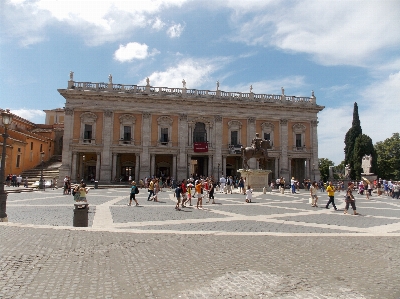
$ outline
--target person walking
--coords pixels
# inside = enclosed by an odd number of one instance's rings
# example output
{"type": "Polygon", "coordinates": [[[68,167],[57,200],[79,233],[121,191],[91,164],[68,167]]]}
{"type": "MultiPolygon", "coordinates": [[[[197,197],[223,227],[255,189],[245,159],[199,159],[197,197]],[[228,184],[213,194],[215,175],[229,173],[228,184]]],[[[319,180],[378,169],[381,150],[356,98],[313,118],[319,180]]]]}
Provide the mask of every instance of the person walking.
{"type": "Polygon", "coordinates": [[[222,175],[219,181],[220,183],[220,193],[227,193],[225,192],[226,190],[225,191],[226,186],[225,188],[226,184],[226,180],[224,176],[222,175]]]}
{"type": "Polygon", "coordinates": [[[352,193],[353,192],[354,184],[355,183],[349,182],[348,185],[346,196],[346,204],[344,212],[344,214],[348,214],[348,209],[350,204],[351,205],[353,210],[354,215],[359,215],[356,210],[355,199],[352,193]]]}
{"type": "Polygon", "coordinates": [[[314,181],[311,186],[310,189],[311,205],[313,207],[319,207],[317,206],[318,196],[317,198],[318,185],[316,181],[314,181]]]}
{"type": "Polygon", "coordinates": [[[329,185],[327,186],[326,190],[328,193],[329,200],[327,204],[326,205],[326,209],[329,209],[330,202],[333,206],[335,211],[337,210],[337,208],[334,201],[334,196],[335,190],[336,192],[334,185],[333,187],[332,181],[329,181],[329,185]]]}
{"type": "Polygon", "coordinates": [[[149,201],[153,199],[154,195],[154,180],[150,180],[149,184],[148,185],[148,191],[149,193],[148,198],[147,200],[149,201]]]}
{"type": "Polygon", "coordinates": [[[136,206],[139,206],[138,202],[135,197],[135,195],[139,193],[139,189],[136,185],[136,182],[134,181],[132,181],[131,186],[132,184],[130,192],[130,198],[128,206],[131,206],[132,202],[132,200],[134,200],[136,204],[136,206]]]}
{"type": "Polygon", "coordinates": [[[209,186],[209,199],[208,203],[212,198],[212,204],[215,204],[214,195],[214,183],[211,179],[209,186]]]}
{"type": "Polygon", "coordinates": [[[202,183],[200,179],[197,182],[196,186],[195,184],[195,189],[197,196],[197,206],[196,204],[197,209],[202,209],[202,183]]]}
{"type": "Polygon", "coordinates": [[[178,185],[175,189],[174,193],[174,197],[178,198],[177,199],[177,204],[176,202],[175,210],[180,211],[181,211],[180,207],[181,199],[182,190],[181,185],[178,185]]]}

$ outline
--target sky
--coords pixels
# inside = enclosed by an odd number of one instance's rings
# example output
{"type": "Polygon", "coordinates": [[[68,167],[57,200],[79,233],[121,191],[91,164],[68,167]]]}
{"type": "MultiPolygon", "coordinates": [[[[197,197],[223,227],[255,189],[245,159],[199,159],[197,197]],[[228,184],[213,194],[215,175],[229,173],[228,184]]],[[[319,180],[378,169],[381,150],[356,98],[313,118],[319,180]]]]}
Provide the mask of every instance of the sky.
{"type": "Polygon", "coordinates": [[[182,87],[182,78],[187,82],[187,88],[216,90],[216,80],[220,82],[220,89],[224,91],[248,92],[251,84],[255,94],[280,94],[283,86],[286,95],[307,96],[314,90],[318,104],[326,107],[318,116],[319,158],[326,158],[338,165],[344,158],[344,136],[351,126],[354,102],[358,103],[362,132],[371,137],[374,143],[385,140],[400,130],[400,0],[367,1],[313,0],[306,1],[278,0],[133,0],[129,1],[115,0],[0,0],[0,106],[35,123],[45,123],[44,110],[64,107],[65,100],[56,90],[66,88],[70,70],[74,72],[74,80],[81,82],[108,82],[108,75],[112,74],[114,83],[145,85],[145,78],[149,77],[151,86],[182,87]]]}

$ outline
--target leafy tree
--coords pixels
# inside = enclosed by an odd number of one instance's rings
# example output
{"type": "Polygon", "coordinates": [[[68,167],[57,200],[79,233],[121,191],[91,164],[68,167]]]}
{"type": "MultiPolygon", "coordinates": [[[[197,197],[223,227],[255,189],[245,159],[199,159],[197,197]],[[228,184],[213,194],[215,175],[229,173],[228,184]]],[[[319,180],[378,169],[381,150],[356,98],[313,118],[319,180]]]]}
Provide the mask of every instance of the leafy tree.
{"type": "Polygon", "coordinates": [[[372,140],[370,137],[364,134],[360,134],[356,139],[354,148],[353,157],[354,169],[356,177],[357,180],[361,179],[361,173],[363,172],[362,165],[362,157],[365,155],[371,155],[372,157],[371,170],[372,174],[376,172],[377,158],[376,152],[373,145],[372,140]]]}
{"type": "Polygon", "coordinates": [[[344,159],[341,163],[336,166],[335,165],[335,169],[334,178],[337,179],[342,179],[344,178],[345,168],[345,164],[346,166],[344,159]]]}
{"type": "Polygon", "coordinates": [[[354,167],[354,150],[355,142],[357,137],[362,134],[362,129],[360,123],[358,111],[358,106],[356,102],[354,103],[353,116],[352,127],[349,129],[345,136],[345,146],[344,150],[345,154],[345,164],[349,164],[351,169],[351,171],[350,175],[351,179],[355,179],[356,173],[354,167]]]}
{"type": "Polygon", "coordinates": [[[375,148],[377,155],[377,173],[379,177],[387,179],[400,180],[400,133],[393,133],[392,137],[388,138],[382,142],[378,142],[375,144],[375,148]]]}
{"type": "Polygon", "coordinates": [[[320,158],[318,161],[319,170],[321,175],[321,179],[325,182],[328,180],[329,176],[329,166],[334,166],[334,162],[328,159],[324,158],[320,158]]]}

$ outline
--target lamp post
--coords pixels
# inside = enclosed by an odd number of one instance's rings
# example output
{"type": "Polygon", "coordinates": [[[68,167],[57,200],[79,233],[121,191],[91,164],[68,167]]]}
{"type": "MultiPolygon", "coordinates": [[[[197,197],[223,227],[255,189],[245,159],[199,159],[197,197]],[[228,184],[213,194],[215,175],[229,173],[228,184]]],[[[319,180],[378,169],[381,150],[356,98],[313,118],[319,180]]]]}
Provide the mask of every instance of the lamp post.
{"type": "Polygon", "coordinates": [[[219,179],[220,181],[219,173],[220,163],[218,163],[217,172],[217,183],[219,187],[219,179]]]}
{"type": "Polygon", "coordinates": [[[2,123],[5,129],[3,136],[3,145],[1,162],[0,183],[0,222],[8,222],[8,220],[6,212],[7,194],[4,189],[5,170],[6,148],[6,140],[9,136],[7,133],[7,129],[10,124],[12,121],[12,115],[9,110],[10,109],[7,109],[1,113],[2,117],[2,123]]]}
{"type": "Polygon", "coordinates": [[[43,160],[45,153],[43,152],[40,153],[41,157],[41,174],[39,184],[39,189],[44,189],[45,186],[43,176],[43,160]]]}

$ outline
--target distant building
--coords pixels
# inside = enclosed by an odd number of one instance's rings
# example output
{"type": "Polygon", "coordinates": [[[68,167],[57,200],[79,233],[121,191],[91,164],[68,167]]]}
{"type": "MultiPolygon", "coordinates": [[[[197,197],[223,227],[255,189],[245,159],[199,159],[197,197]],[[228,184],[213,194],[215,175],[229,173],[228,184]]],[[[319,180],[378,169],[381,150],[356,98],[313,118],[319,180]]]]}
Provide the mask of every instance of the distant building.
{"type": "MultiPolygon", "coordinates": [[[[11,174],[21,174],[23,171],[31,169],[35,167],[41,163],[41,152],[44,153],[43,161],[48,161],[56,152],[54,139],[56,135],[53,126],[41,124],[35,124],[11,112],[13,116],[12,122],[8,128],[7,132],[9,136],[7,139],[5,170],[6,175],[11,174]]],[[[1,148],[3,145],[3,139],[4,127],[2,123],[1,114],[0,116],[0,133],[1,148]]],[[[3,158],[0,150],[0,159],[3,158]]],[[[0,109],[0,113],[5,110],[0,109]]],[[[61,156],[61,151],[58,152],[61,156]]]]}
{"type": "MultiPolygon", "coordinates": [[[[126,180],[130,176],[136,180],[152,176],[170,176],[180,180],[193,174],[209,176],[236,175],[238,169],[242,168],[241,145],[249,147],[257,132],[262,138],[270,140],[272,147],[269,151],[268,169],[272,170],[272,179],[282,176],[288,180],[293,176],[297,179],[312,178],[319,179],[318,160],[317,114],[325,107],[317,105],[315,96],[308,97],[286,96],[282,87],[282,95],[252,93],[252,87],[248,93],[220,91],[218,82],[216,91],[187,89],[184,79],[182,88],[153,87],[147,78],[147,86],[113,84],[111,76],[108,83],[75,82],[71,73],[67,89],[58,89],[59,93],[65,98],[64,141],[60,177],[68,175],[75,181],[82,177],[107,182],[115,180],[126,180]]],[[[250,166],[256,166],[257,161],[252,161],[250,166]]]]}

